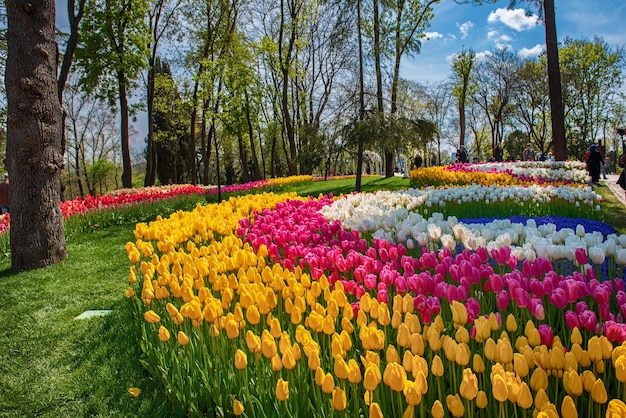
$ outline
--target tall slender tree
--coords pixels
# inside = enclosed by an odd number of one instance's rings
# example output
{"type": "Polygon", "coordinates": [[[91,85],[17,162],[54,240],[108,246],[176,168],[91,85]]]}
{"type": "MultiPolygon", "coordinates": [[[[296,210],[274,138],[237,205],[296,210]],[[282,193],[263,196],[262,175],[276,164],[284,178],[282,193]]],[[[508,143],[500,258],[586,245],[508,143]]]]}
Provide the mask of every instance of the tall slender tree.
{"type": "Polygon", "coordinates": [[[12,270],[16,272],[35,269],[57,263],[67,257],[63,220],[60,208],[60,171],[64,161],[61,152],[61,140],[62,112],[57,89],[57,74],[55,18],[55,3],[51,0],[28,3],[15,0],[7,0],[8,28],[7,34],[8,50],[5,81],[8,103],[8,120],[7,167],[10,174],[11,234],[10,233],[12,270]]]}
{"type": "Polygon", "coordinates": [[[465,121],[465,109],[468,98],[472,95],[471,86],[471,81],[472,71],[475,61],[475,53],[471,48],[462,51],[455,57],[452,63],[454,82],[453,93],[457,100],[459,115],[459,124],[460,134],[459,145],[464,147],[465,143],[466,122],[465,121]]]}
{"type": "Polygon", "coordinates": [[[129,106],[129,99],[132,89],[136,87],[139,74],[147,67],[148,47],[150,43],[150,34],[144,18],[148,11],[147,0],[89,0],[87,7],[88,13],[84,16],[82,41],[77,51],[77,62],[82,71],[82,84],[87,92],[95,92],[101,97],[107,99],[112,106],[118,101],[120,115],[122,158],[123,171],[122,176],[122,185],[126,188],[132,187],[132,176],[129,122],[131,110],[129,106]]]}

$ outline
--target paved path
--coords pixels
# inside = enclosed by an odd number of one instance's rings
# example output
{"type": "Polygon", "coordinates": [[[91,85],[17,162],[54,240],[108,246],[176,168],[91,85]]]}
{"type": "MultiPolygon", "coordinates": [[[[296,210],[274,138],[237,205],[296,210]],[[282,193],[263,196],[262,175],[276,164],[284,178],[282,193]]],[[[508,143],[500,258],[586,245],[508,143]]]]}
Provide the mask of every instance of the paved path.
{"type": "Polygon", "coordinates": [[[624,190],[617,183],[619,176],[618,174],[611,174],[607,175],[607,179],[601,179],[601,182],[608,186],[613,193],[616,197],[622,204],[626,206],[626,195],[624,190]]]}

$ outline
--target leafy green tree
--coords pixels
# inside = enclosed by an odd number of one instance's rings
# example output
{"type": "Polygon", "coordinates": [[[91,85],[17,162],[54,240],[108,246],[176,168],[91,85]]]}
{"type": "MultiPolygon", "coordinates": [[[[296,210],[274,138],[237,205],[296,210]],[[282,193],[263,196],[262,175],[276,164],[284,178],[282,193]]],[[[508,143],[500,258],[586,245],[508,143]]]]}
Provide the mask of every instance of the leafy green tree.
{"type": "Polygon", "coordinates": [[[81,83],[86,92],[96,92],[98,96],[108,100],[110,105],[114,107],[116,100],[119,106],[121,124],[122,178],[123,187],[133,187],[130,148],[129,119],[131,111],[128,101],[131,90],[136,87],[139,74],[147,67],[150,39],[150,34],[144,18],[149,9],[147,0],[88,0],[87,13],[83,19],[81,43],[77,51],[77,64],[83,73],[81,83]]]}
{"type": "Polygon", "coordinates": [[[611,48],[602,38],[597,38],[592,41],[567,39],[564,42],[560,52],[564,91],[564,99],[569,130],[568,135],[569,145],[572,149],[570,155],[578,157],[601,135],[605,120],[609,118],[612,110],[614,99],[623,85],[622,73],[625,55],[623,47],[611,48]]]}

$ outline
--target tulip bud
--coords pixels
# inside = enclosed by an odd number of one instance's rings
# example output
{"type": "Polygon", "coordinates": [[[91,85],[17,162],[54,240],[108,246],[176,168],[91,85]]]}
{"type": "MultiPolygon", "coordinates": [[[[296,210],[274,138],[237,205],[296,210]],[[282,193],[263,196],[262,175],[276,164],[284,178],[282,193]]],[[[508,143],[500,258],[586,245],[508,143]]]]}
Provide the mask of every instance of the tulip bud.
{"type": "Polygon", "coordinates": [[[443,406],[440,400],[436,400],[433,404],[432,408],[431,409],[431,415],[435,418],[443,418],[444,416],[444,411],[443,406]]]}
{"type": "Polygon", "coordinates": [[[407,402],[409,406],[415,406],[420,404],[422,399],[422,394],[417,384],[411,381],[407,381],[403,390],[404,395],[407,402]]]}
{"type": "Polygon", "coordinates": [[[623,383],[626,382],[626,355],[620,355],[615,361],[614,366],[617,380],[623,383]]]}
{"type": "Polygon", "coordinates": [[[574,327],[576,328],[573,328],[570,336],[570,340],[572,344],[576,343],[580,345],[582,344],[582,336],[578,327],[574,327]]]}
{"type": "Polygon", "coordinates": [[[374,391],[380,382],[381,380],[380,371],[378,367],[374,364],[370,363],[365,370],[363,384],[364,388],[368,391],[374,391]]]}
{"type": "Polygon", "coordinates": [[[482,390],[478,392],[476,399],[476,406],[480,409],[484,409],[487,407],[488,401],[486,393],[486,392],[482,391],[482,390]]]}
{"type": "Polygon", "coordinates": [[[468,315],[466,307],[461,303],[455,300],[449,305],[451,310],[454,324],[463,325],[467,324],[468,315]]]}
{"type": "Polygon", "coordinates": [[[234,361],[235,367],[239,370],[245,369],[247,366],[247,356],[242,350],[238,349],[235,354],[234,361]]]}
{"type": "Polygon", "coordinates": [[[515,317],[512,313],[509,313],[506,320],[506,328],[508,332],[513,333],[518,330],[517,329],[517,323],[515,317]]]}
{"type": "Polygon", "coordinates": [[[383,379],[384,383],[388,386],[394,391],[399,392],[403,390],[407,379],[406,372],[400,364],[396,363],[388,363],[386,367],[383,375],[383,379]]]}
{"type": "Polygon", "coordinates": [[[160,326],[158,333],[159,338],[162,342],[166,342],[169,341],[170,337],[170,333],[169,332],[164,326],[160,326]]]}
{"type": "Polygon", "coordinates": [[[346,408],[347,404],[347,399],[346,394],[341,388],[337,387],[335,387],[332,392],[332,404],[334,409],[339,411],[343,411],[346,408]]]}
{"type": "Polygon", "coordinates": [[[235,399],[233,405],[233,412],[235,416],[239,416],[243,414],[244,410],[244,408],[243,404],[239,401],[235,399]]]}
{"type": "Polygon", "coordinates": [[[271,359],[271,363],[272,369],[274,372],[278,372],[278,371],[282,370],[283,366],[281,358],[278,354],[275,354],[271,359]]]}
{"type": "Polygon", "coordinates": [[[575,418],[573,417],[578,417],[578,414],[574,400],[568,395],[564,397],[561,407],[561,415],[564,417],[570,417],[575,418]]]}
{"type": "Polygon", "coordinates": [[[182,346],[189,344],[190,340],[188,336],[182,331],[179,331],[177,337],[179,344],[184,345],[182,346]]]}
{"type": "Polygon", "coordinates": [[[538,367],[533,372],[531,376],[530,382],[530,386],[532,390],[536,392],[540,389],[547,390],[548,384],[548,377],[546,373],[543,369],[538,367]]]}
{"type": "Polygon", "coordinates": [[[529,388],[526,382],[522,382],[519,391],[517,395],[517,405],[524,409],[527,409],[531,407],[533,403],[533,398],[529,388]]]}
{"type": "Polygon", "coordinates": [[[384,416],[379,405],[375,402],[372,402],[370,406],[370,415],[369,413],[370,418],[384,418],[384,416]]]}
{"type": "Polygon", "coordinates": [[[522,379],[526,377],[529,373],[529,369],[528,364],[524,356],[523,355],[519,353],[515,353],[513,357],[514,366],[514,370],[517,375],[522,379]]]}
{"type": "Polygon", "coordinates": [[[134,397],[138,397],[141,393],[141,389],[134,387],[130,388],[129,387],[128,392],[134,397]]]}
{"type": "Polygon", "coordinates": [[[593,400],[597,403],[602,404],[607,403],[608,397],[604,383],[601,379],[597,379],[593,386],[591,390],[591,396],[593,400]]]}
{"type": "Polygon", "coordinates": [[[347,364],[343,358],[339,356],[337,356],[336,358],[335,356],[334,372],[336,376],[340,379],[347,379],[349,374],[349,369],[347,364]]]}
{"type": "Polygon", "coordinates": [[[152,323],[157,323],[160,321],[160,317],[152,310],[149,310],[144,313],[144,317],[147,322],[152,323]]]}
{"type": "Polygon", "coordinates": [[[492,377],[492,390],[494,398],[500,402],[505,402],[508,398],[508,389],[506,383],[501,375],[497,374],[492,377]]]}
{"type": "Polygon", "coordinates": [[[443,364],[441,358],[437,355],[435,355],[432,361],[431,368],[431,372],[434,376],[439,377],[443,376],[444,372],[443,364]]]}
{"type": "Polygon", "coordinates": [[[292,370],[295,368],[296,364],[296,360],[292,349],[286,349],[281,359],[281,361],[284,367],[288,370],[292,370]]]}
{"type": "Polygon", "coordinates": [[[289,396],[289,392],[288,381],[284,381],[281,377],[277,383],[275,392],[276,396],[276,398],[280,401],[285,401],[289,396]]]}
{"type": "Polygon", "coordinates": [[[481,356],[476,353],[473,357],[473,371],[476,373],[483,373],[485,370],[485,365],[483,360],[481,356]]]}

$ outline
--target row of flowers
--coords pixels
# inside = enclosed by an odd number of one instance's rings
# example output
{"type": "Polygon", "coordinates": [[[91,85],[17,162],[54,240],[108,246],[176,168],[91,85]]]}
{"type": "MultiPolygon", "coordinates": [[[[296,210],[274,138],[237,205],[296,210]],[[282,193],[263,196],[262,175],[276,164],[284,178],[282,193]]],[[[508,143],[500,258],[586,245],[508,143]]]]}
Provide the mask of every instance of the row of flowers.
{"type": "MultiPolygon", "coordinates": [[[[519,192],[512,190],[501,201],[498,189],[484,189],[480,200],[473,199],[483,189],[451,188],[442,193],[434,189],[393,194],[380,193],[306,199],[291,195],[264,194],[245,196],[136,226],[134,242],[126,244],[131,265],[127,294],[143,317],[143,344],[148,369],[163,380],[179,414],[203,415],[214,408],[237,415],[411,416],[428,411],[432,416],[499,416],[533,410],[540,416],[598,416],[626,411],[626,345],[624,281],[614,273],[622,267],[622,236],[587,231],[592,226],[566,230],[555,224],[502,224],[500,230],[488,232],[494,225],[477,226],[461,222],[463,211],[483,214],[486,207],[501,207],[519,192]],[[563,258],[551,257],[571,236],[579,246],[563,258]],[[430,205],[447,211],[424,219],[430,205]],[[602,264],[596,249],[604,248],[602,264]],[[459,211],[454,219],[448,211],[459,211]]],[[[567,215],[572,212],[596,214],[599,197],[584,188],[537,189],[522,201],[544,215],[567,215]]]]}
{"type": "Polygon", "coordinates": [[[590,178],[584,164],[580,162],[547,162],[520,162],[464,164],[458,163],[451,165],[417,169],[411,170],[409,174],[413,184],[422,185],[439,186],[473,184],[508,186],[516,185],[521,186],[537,184],[541,185],[584,184],[588,183],[590,178]]]}
{"type": "MultiPolygon", "coordinates": [[[[66,219],[72,216],[85,214],[101,210],[114,209],[144,203],[148,203],[183,196],[213,194],[217,194],[218,190],[216,186],[172,185],[129,189],[121,189],[102,195],[78,197],[72,200],[62,201],[60,205],[62,215],[66,219]]],[[[255,181],[238,185],[228,185],[221,188],[223,193],[236,193],[283,186],[290,184],[300,183],[313,180],[311,176],[304,175],[255,181]]],[[[8,233],[10,226],[10,214],[6,214],[0,220],[0,234],[8,233]]]]}

